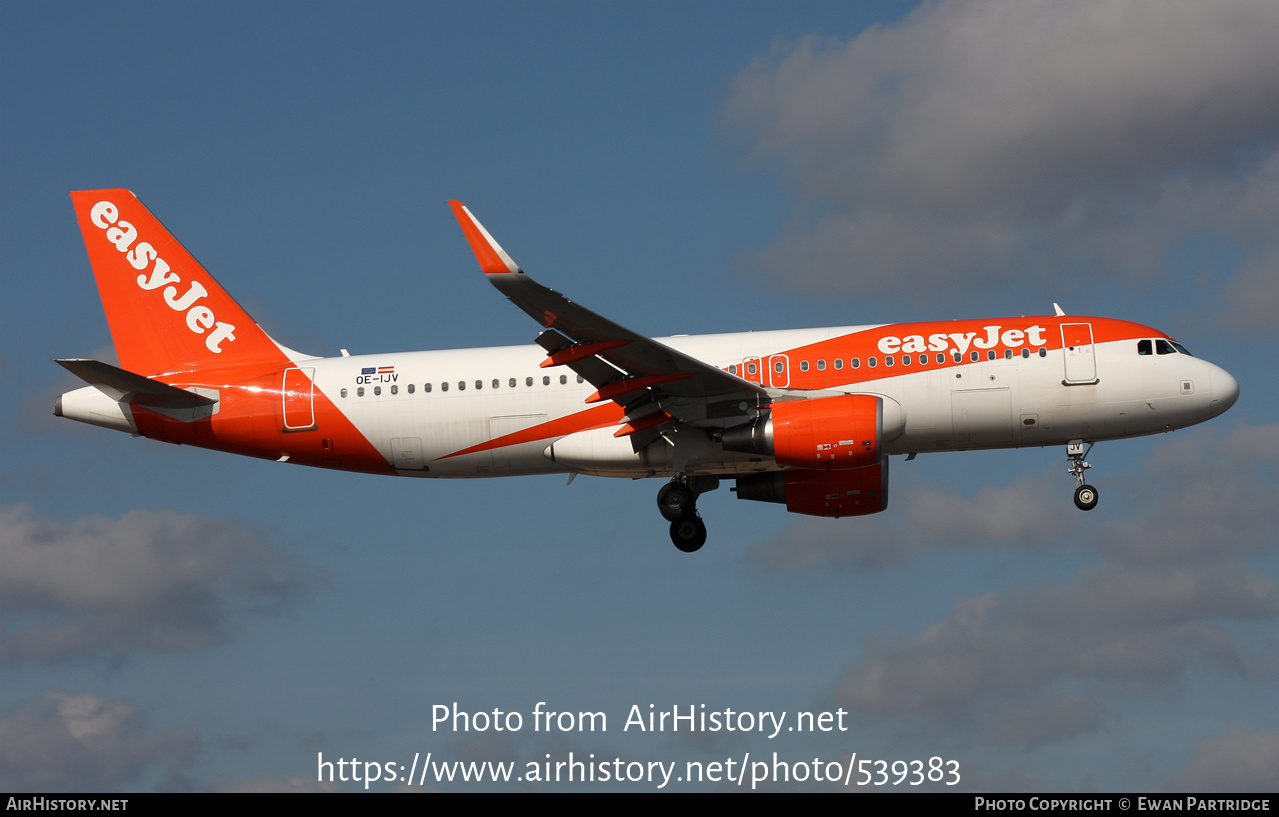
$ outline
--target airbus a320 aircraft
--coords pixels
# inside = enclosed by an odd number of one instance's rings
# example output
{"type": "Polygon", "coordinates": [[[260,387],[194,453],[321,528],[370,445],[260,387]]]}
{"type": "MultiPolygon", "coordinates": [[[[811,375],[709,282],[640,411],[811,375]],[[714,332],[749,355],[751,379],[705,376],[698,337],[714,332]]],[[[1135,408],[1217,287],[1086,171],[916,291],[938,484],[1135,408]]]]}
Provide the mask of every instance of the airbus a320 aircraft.
{"type": "Polygon", "coordinates": [[[732,478],[739,499],[782,503],[790,512],[831,517],[867,515],[888,507],[889,455],[1064,444],[1079,509],[1094,508],[1099,492],[1085,481],[1087,449],[1097,441],[1166,432],[1211,419],[1238,399],[1237,380],[1156,329],[1122,320],[1056,315],[759,332],[650,339],[612,322],[528,277],[461,202],[450,205],[487,279],[542,327],[536,345],[321,358],[287,349],[265,333],[129,190],[118,189],[71,193],[121,366],[83,359],[57,361],[90,385],[57,397],[54,414],[155,439],[311,466],[398,476],[460,478],[556,473],[669,478],[656,500],[677,548],[692,552],[706,541],[706,528],[696,509],[697,496],[732,478]]]}

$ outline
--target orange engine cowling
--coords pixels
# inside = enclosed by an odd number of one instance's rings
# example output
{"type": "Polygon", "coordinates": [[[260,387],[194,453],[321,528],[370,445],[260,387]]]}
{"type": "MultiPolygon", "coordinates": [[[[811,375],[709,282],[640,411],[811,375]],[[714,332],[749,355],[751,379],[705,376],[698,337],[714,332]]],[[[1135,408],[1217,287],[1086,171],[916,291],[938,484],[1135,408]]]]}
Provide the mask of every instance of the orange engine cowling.
{"type": "Polygon", "coordinates": [[[773,403],[767,416],[750,424],[726,429],[723,433],[722,442],[724,450],[772,456],[780,466],[826,470],[863,468],[881,461],[884,436],[884,399],[875,395],[855,394],[773,403]]]}
{"type": "Polygon", "coordinates": [[[888,502],[888,457],[875,464],[849,470],[831,471],[796,469],[738,477],[736,491],[739,499],[784,503],[789,512],[818,516],[838,517],[867,515],[886,510],[888,502]]]}

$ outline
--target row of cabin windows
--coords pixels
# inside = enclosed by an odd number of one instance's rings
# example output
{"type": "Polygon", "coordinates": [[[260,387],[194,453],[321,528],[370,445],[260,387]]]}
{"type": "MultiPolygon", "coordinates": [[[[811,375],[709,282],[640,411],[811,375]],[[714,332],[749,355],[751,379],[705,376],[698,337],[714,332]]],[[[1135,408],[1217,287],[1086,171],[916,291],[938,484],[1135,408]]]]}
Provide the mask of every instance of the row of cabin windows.
{"type": "MultiPolygon", "coordinates": [[[[490,385],[492,389],[501,389],[501,379],[493,378],[490,385]]],[[[423,393],[432,393],[434,384],[428,382],[423,385],[422,389],[423,393]]],[[[450,382],[443,382],[438,385],[441,392],[448,392],[450,388],[450,382]]],[[[389,393],[394,396],[399,394],[399,384],[389,386],[389,393]]],[[[518,384],[518,379],[513,377],[507,381],[508,388],[516,388],[518,384]]],[[[484,380],[474,380],[474,390],[482,390],[484,386],[484,380]]],[[[458,391],[465,391],[467,387],[467,381],[458,381],[456,387],[458,391]]],[[[406,385],[406,392],[413,395],[416,391],[416,384],[411,383],[406,385]]],[[[552,382],[552,377],[548,375],[541,378],[543,386],[550,386],[552,382]]],[[[568,375],[559,375],[558,380],[560,385],[568,385],[568,375]]],[[[524,383],[526,387],[533,387],[535,380],[532,376],[525,378],[524,383]]],[[[361,386],[356,388],[356,397],[365,397],[365,387],[361,386]]],[[[372,386],[374,396],[380,396],[382,392],[382,385],[372,386]]],[[[342,398],[348,397],[348,388],[342,388],[339,393],[342,398]]],[[[584,383],[584,378],[580,374],[575,379],[578,384],[584,383]]]]}
{"type": "MultiPolygon", "coordinates": [[[[757,362],[749,362],[744,367],[746,374],[755,375],[759,371],[757,362]]],[[[911,366],[915,359],[910,355],[901,355],[901,366],[911,366]]],[[[893,367],[896,363],[896,357],[891,355],[883,357],[883,362],[886,367],[893,367]]],[[[861,359],[855,357],[848,360],[848,365],[854,369],[862,367],[861,359]]],[[[781,361],[774,361],[773,366],[775,373],[783,373],[786,365],[781,361]]],[[[969,357],[972,362],[979,362],[982,357],[980,352],[974,350],[969,353],[969,357]]],[[[943,364],[947,362],[947,353],[938,353],[935,357],[936,364],[943,364]]],[[[874,368],[879,365],[878,357],[870,356],[866,362],[868,367],[874,368]]],[[[819,359],[816,363],[816,370],[821,371],[827,370],[827,360],[819,359]]],[[[844,359],[837,358],[832,363],[835,370],[844,369],[844,359]]],[[[993,361],[999,357],[994,349],[986,351],[986,360],[993,361]]],[[[918,365],[927,365],[929,361],[929,354],[919,354],[918,365]]],[[[954,363],[963,363],[963,353],[956,352],[951,355],[954,363]]],[[[810,361],[800,360],[800,370],[806,372],[810,370],[810,361]]],[[[1012,359],[1015,355],[1012,349],[1004,349],[1003,359],[1012,359]]],[[[728,370],[733,374],[739,374],[743,366],[731,365],[728,370]]],[[[1030,348],[1021,348],[1021,357],[1028,358],[1032,355],[1030,348]]],[[[1047,357],[1047,348],[1039,348],[1037,352],[1039,357],[1047,357]]]]}

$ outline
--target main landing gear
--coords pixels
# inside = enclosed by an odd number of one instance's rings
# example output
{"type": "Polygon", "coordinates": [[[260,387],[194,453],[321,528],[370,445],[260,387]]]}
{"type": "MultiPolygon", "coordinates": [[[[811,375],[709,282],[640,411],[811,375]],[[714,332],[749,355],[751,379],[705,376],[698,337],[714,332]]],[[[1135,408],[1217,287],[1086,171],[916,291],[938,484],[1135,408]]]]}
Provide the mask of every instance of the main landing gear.
{"type": "Polygon", "coordinates": [[[657,503],[662,516],[670,523],[670,534],[672,541],[679,550],[689,553],[699,550],[707,539],[706,527],[696,509],[696,498],[700,494],[718,487],[719,479],[714,477],[702,477],[682,478],[678,477],[662,487],[657,496],[657,503]]]}
{"type": "Polygon", "coordinates": [[[1067,443],[1067,457],[1070,462],[1068,473],[1075,477],[1078,484],[1074,494],[1074,502],[1079,509],[1086,511],[1093,509],[1097,504],[1099,498],[1098,489],[1084,482],[1084,472],[1092,466],[1084,460],[1095,443],[1089,443],[1085,451],[1083,440],[1073,440],[1067,443]]]}

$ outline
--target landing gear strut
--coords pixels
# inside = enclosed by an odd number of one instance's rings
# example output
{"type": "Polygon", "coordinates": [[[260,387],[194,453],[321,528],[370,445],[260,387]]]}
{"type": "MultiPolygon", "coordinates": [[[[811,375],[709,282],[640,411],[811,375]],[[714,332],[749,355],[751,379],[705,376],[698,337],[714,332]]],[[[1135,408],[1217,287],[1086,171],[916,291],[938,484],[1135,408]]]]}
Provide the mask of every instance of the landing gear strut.
{"type": "Polygon", "coordinates": [[[662,516],[670,523],[670,536],[677,549],[690,553],[699,550],[707,539],[706,527],[696,509],[696,498],[700,494],[718,487],[719,480],[715,477],[698,477],[686,478],[678,477],[662,487],[658,494],[657,503],[662,516]]]}
{"type": "Polygon", "coordinates": [[[1093,509],[1098,502],[1099,494],[1096,488],[1085,483],[1084,472],[1092,466],[1084,459],[1095,443],[1089,443],[1085,451],[1083,440],[1073,440],[1067,443],[1067,457],[1070,462],[1068,473],[1075,477],[1078,486],[1074,494],[1074,502],[1079,509],[1086,511],[1093,509]]]}

